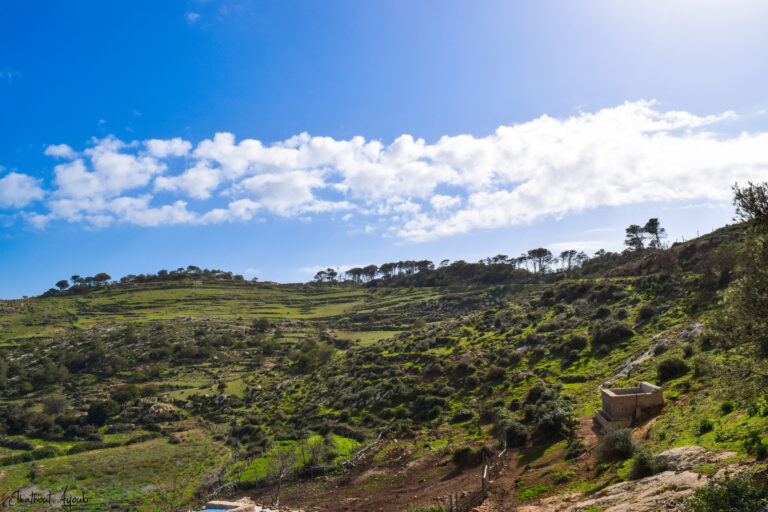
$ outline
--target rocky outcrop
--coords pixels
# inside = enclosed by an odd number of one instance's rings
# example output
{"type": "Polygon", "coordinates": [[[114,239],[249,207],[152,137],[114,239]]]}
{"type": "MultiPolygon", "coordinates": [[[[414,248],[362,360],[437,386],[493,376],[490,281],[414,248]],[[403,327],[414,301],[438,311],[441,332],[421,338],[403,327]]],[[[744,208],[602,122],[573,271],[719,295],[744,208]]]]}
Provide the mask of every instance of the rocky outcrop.
{"type": "Polygon", "coordinates": [[[580,493],[564,493],[540,500],[537,504],[516,507],[518,512],[576,512],[593,509],[597,509],[606,512],[651,512],[665,509],[671,505],[682,501],[692,494],[695,490],[708,482],[708,476],[696,471],[705,465],[710,468],[714,465],[719,467],[717,476],[725,472],[738,473],[750,466],[747,461],[736,461],[727,465],[727,461],[738,454],[731,452],[712,452],[701,446],[685,446],[661,452],[658,456],[667,462],[669,470],[646,478],[614,484],[590,496],[584,496],[580,493]]]}
{"type": "Polygon", "coordinates": [[[734,457],[738,454],[731,452],[712,452],[701,446],[684,446],[665,451],[659,454],[659,458],[663,459],[666,463],[668,468],[675,471],[695,470],[698,466],[705,465],[715,465],[734,457]]]}
{"type": "Polygon", "coordinates": [[[677,473],[673,471],[666,471],[656,475],[635,481],[624,482],[610,486],[598,493],[597,497],[581,501],[574,505],[564,509],[569,512],[594,508],[602,508],[606,512],[650,512],[664,509],[667,504],[683,500],[693,493],[696,488],[706,484],[707,476],[689,471],[677,473]]]}

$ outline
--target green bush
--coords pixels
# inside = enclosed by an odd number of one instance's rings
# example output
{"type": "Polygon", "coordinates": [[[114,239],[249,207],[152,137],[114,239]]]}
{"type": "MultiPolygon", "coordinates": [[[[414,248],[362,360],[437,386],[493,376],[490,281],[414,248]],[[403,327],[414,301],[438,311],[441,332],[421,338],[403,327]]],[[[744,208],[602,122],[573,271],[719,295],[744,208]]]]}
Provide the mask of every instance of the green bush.
{"type": "Polygon", "coordinates": [[[625,460],[633,456],[635,448],[635,444],[632,439],[631,430],[628,428],[619,428],[610,431],[600,438],[595,451],[597,459],[599,463],[625,460]]]}
{"type": "Polygon", "coordinates": [[[681,358],[673,357],[664,360],[659,363],[657,367],[657,377],[660,382],[664,382],[675,378],[685,374],[691,369],[681,358]]]}
{"type": "Polygon", "coordinates": [[[644,304],[637,310],[637,318],[636,316],[637,321],[644,321],[648,320],[654,316],[657,311],[655,307],[650,304],[644,304]]]}
{"type": "Polygon", "coordinates": [[[0,445],[7,448],[14,450],[23,450],[28,451],[32,450],[36,447],[33,443],[22,438],[11,438],[3,437],[0,441],[0,445]]]}
{"type": "Polygon", "coordinates": [[[721,411],[723,415],[726,415],[730,413],[734,410],[734,405],[731,401],[727,401],[723,403],[722,403],[720,407],[721,411]]]}
{"type": "Polygon", "coordinates": [[[609,316],[611,312],[610,308],[609,308],[605,306],[600,306],[595,312],[593,315],[594,320],[595,319],[599,319],[604,318],[609,316]]]}
{"type": "Polygon", "coordinates": [[[571,440],[567,445],[565,455],[565,460],[571,460],[576,458],[580,456],[584,448],[584,444],[583,439],[579,437],[571,440]]]}
{"type": "Polygon", "coordinates": [[[588,341],[586,337],[582,335],[574,335],[568,340],[568,344],[571,349],[577,350],[581,350],[587,347],[588,341]]]}
{"type": "Polygon", "coordinates": [[[760,460],[765,459],[768,455],[768,445],[764,444],[761,437],[762,431],[757,429],[750,431],[747,438],[743,441],[744,450],[749,454],[760,460]]]}
{"type": "Polygon", "coordinates": [[[630,326],[622,322],[610,321],[594,322],[590,328],[590,342],[593,350],[597,350],[604,346],[611,347],[632,337],[634,333],[630,326]]]}
{"type": "Polygon", "coordinates": [[[462,385],[463,389],[471,390],[477,388],[480,384],[480,380],[474,375],[470,375],[463,380],[462,385]]]}
{"type": "Polygon", "coordinates": [[[645,448],[636,450],[630,467],[629,476],[630,479],[635,480],[656,474],[667,469],[666,461],[658,457],[653,456],[651,452],[645,448]]]}
{"type": "Polygon", "coordinates": [[[748,473],[732,477],[728,475],[722,478],[713,479],[705,486],[696,489],[692,497],[687,502],[681,510],[687,512],[755,512],[764,511],[766,502],[768,498],[768,487],[764,481],[756,479],[753,474],[748,473]]]}
{"type": "Polygon", "coordinates": [[[461,361],[453,368],[453,372],[456,377],[465,377],[474,374],[476,370],[476,367],[470,363],[461,361]]]}
{"type": "Polygon", "coordinates": [[[508,446],[513,447],[519,447],[523,446],[528,442],[530,435],[528,428],[519,421],[513,418],[506,420],[503,424],[503,426],[508,446]]]}
{"type": "Polygon", "coordinates": [[[535,421],[537,430],[548,438],[552,438],[565,433],[573,424],[572,404],[559,396],[557,399],[545,402],[541,405],[537,407],[535,421]]]}
{"type": "Polygon", "coordinates": [[[698,435],[702,435],[712,431],[714,427],[714,425],[712,421],[704,417],[696,428],[696,432],[698,435]]]}
{"type": "Polygon", "coordinates": [[[61,450],[53,446],[47,446],[42,448],[41,448],[15,455],[6,457],[0,459],[0,466],[4,466],[11,465],[43,459],[55,457],[61,455],[61,450]]]}
{"type": "Polygon", "coordinates": [[[486,371],[486,375],[485,377],[487,381],[497,381],[503,379],[506,375],[506,370],[502,367],[495,365],[491,365],[486,371]]]}
{"type": "Polygon", "coordinates": [[[105,400],[103,401],[96,401],[90,404],[87,414],[88,423],[100,426],[105,424],[108,419],[116,415],[120,412],[120,406],[115,400],[105,400]]]}
{"type": "Polygon", "coordinates": [[[452,423],[458,423],[466,421],[471,419],[475,416],[474,412],[470,409],[462,406],[457,409],[453,414],[451,420],[452,423]]]}
{"type": "Polygon", "coordinates": [[[133,384],[126,384],[118,387],[113,391],[111,395],[111,399],[119,404],[123,404],[134,400],[140,396],[140,391],[139,387],[133,384]]]}
{"type": "Polygon", "coordinates": [[[523,409],[523,416],[525,421],[536,425],[537,431],[549,439],[564,433],[572,427],[574,421],[572,413],[573,405],[570,398],[561,395],[560,388],[548,386],[542,383],[536,383],[527,391],[524,401],[526,405],[523,409]]]}
{"type": "Polygon", "coordinates": [[[468,468],[479,464],[486,458],[492,455],[492,451],[486,446],[482,446],[476,449],[471,447],[466,446],[456,449],[453,453],[452,458],[452,462],[460,468],[468,468]]]}

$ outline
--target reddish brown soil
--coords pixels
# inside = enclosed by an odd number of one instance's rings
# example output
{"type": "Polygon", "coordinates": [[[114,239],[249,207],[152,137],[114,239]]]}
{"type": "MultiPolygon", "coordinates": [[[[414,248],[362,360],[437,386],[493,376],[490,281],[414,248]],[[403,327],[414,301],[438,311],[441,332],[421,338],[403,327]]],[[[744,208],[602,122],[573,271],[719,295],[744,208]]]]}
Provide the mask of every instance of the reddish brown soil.
{"type": "MultiPolygon", "coordinates": [[[[323,477],[293,484],[284,488],[280,496],[280,505],[291,508],[302,508],[306,510],[334,512],[363,510],[368,511],[399,512],[413,505],[435,505],[440,498],[446,500],[450,494],[454,494],[466,505],[481,489],[481,467],[459,471],[438,453],[431,453],[420,459],[407,462],[409,453],[402,453],[402,459],[385,466],[376,466],[373,461],[373,455],[369,455],[353,469],[341,475],[323,477]]],[[[243,492],[239,496],[249,496],[257,502],[270,504],[275,489],[260,489],[243,492]]],[[[382,449],[386,449],[388,441],[382,441],[382,449]]],[[[399,459],[395,452],[393,460],[399,459]]],[[[476,499],[474,505],[482,503],[476,499]]]]}
{"type": "MultiPolygon", "coordinates": [[[[549,464],[563,460],[563,449],[553,450],[537,460],[530,468],[519,467],[517,461],[520,450],[507,450],[501,457],[495,456],[491,462],[496,469],[490,473],[487,498],[482,492],[482,466],[460,471],[437,451],[416,460],[410,460],[411,449],[400,447],[388,454],[389,464],[381,466],[374,464],[373,455],[367,456],[357,467],[341,475],[329,476],[302,481],[283,487],[280,498],[280,506],[327,512],[360,511],[400,512],[414,505],[446,504],[450,495],[458,497],[461,511],[491,512],[514,509],[520,502],[517,497],[523,478],[525,487],[541,482],[548,486],[552,486],[549,464]]],[[[595,466],[593,449],[597,442],[596,430],[591,417],[579,418],[579,429],[584,441],[585,454],[571,462],[568,468],[573,474],[572,479],[592,476],[595,466]]],[[[270,504],[273,496],[274,489],[258,489],[240,493],[238,497],[247,496],[261,503],[270,504]]],[[[383,441],[380,450],[386,450],[391,441],[383,441]]]]}

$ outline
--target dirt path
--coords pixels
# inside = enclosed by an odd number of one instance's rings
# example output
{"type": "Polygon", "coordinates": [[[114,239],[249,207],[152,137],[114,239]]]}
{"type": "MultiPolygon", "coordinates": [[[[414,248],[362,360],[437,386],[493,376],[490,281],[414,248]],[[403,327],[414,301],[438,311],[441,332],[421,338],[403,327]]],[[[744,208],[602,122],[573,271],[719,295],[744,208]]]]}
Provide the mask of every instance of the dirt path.
{"type": "Polygon", "coordinates": [[[577,420],[579,424],[579,430],[583,438],[584,446],[585,450],[590,451],[596,446],[598,439],[598,428],[594,420],[594,415],[582,417],[577,420]]]}

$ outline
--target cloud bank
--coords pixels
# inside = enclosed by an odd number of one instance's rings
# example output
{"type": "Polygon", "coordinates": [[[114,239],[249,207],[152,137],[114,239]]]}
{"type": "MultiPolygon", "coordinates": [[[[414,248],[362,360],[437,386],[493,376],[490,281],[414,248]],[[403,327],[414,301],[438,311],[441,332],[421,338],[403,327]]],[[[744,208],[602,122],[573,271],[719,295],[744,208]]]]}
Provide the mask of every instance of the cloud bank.
{"type": "Polygon", "coordinates": [[[20,210],[20,214],[38,227],[57,220],[100,227],[120,222],[143,226],[245,222],[264,216],[306,217],[341,212],[339,223],[354,218],[369,226],[376,219],[386,235],[419,242],[481,229],[526,223],[543,216],[559,216],[601,206],[619,206],[653,201],[728,200],[733,181],[768,180],[768,132],[723,135],[715,129],[737,116],[732,111],[704,117],[681,111],[662,111],[653,101],[639,101],[563,119],[545,116],[520,124],[499,127],[493,134],[481,138],[469,135],[445,136],[432,144],[405,134],[388,144],[359,137],[343,140],[302,134],[269,145],[253,139],[236,140],[234,133],[220,133],[195,145],[181,138],[125,142],[112,136],[92,140],[80,153],[65,144],[50,145],[44,153],[57,160],[47,187],[36,178],[14,172],[0,178],[0,207],[20,210]]]}

